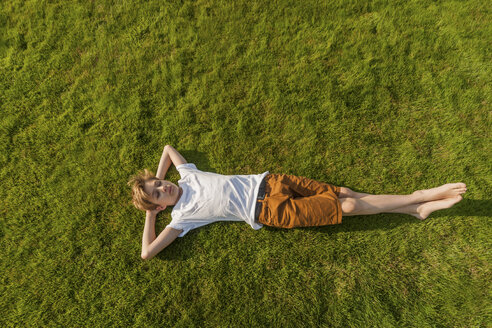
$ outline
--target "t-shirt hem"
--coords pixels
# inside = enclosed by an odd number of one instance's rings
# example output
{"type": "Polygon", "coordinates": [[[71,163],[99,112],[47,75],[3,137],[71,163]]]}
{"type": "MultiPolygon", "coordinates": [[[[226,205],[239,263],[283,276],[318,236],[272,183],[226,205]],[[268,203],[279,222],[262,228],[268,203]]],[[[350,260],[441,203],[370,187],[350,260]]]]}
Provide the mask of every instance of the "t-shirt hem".
{"type": "Polygon", "coordinates": [[[269,171],[265,171],[267,172],[262,173],[260,177],[259,182],[255,187],[255,189],[253,195],[254,195],[251,209],[250,210],[250,225],[253,229],[258,230],[262,228],[263,224],[255,222],[255,215],[256,203],[258,196],[260,186],[261,182],[265,177],[266,175],[270,174],[269,171]]]}

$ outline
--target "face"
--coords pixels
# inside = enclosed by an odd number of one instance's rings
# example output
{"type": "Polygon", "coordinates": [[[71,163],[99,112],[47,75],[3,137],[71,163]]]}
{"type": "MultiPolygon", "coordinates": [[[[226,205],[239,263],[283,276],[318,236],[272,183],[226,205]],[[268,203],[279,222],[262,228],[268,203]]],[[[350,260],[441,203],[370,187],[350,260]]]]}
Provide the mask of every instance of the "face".
{"type": "Polygon", "coordinates": [[[171,182],[164,180],[148,180],[145,184],[144,189],[146,193],[150,195],[150,201],[159,206],[161,210],[165,209],[167,205],[175,205],[179,199],[180,195],[180,187],[179,187],[171,182]]]}

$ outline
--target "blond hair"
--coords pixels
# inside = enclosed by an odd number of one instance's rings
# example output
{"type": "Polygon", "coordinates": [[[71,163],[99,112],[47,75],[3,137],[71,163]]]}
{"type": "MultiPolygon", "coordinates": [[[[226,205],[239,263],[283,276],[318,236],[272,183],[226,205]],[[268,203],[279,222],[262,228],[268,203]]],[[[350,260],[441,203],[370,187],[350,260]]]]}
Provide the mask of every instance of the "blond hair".
{"type": "Polygon", "coordinates": [[[135,175],[130,177],[128,184],[132,187],[132,202],[135,207],[140,210],[146,211],[147,210],[155,210],[158,205],[151,202],[150,199],[150,195],[146,193],[144,189],[145,183],[149,180],[158,180],[158,178],[150,171],[144,168],[143,172],[140,172],[135,175]]]}

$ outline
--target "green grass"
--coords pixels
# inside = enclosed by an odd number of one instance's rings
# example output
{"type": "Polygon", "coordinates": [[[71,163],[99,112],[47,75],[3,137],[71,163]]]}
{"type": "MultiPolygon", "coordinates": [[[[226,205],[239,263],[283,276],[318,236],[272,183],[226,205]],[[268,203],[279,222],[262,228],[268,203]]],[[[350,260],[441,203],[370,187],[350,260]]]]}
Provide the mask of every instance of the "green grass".
{"type": "MultiPolygon", "coordinates": [[[[163,327],[485,327],[491,324],[491,186],[492,16],[486,1],[278,1],[221,1],[202,1],[177,3],[112,1],[3,1],[0,5],[0,235],[0,327],[163,327]],[[139,258],[145,214],[131,205],[128,177],[144,167],[155,171],[164,145],[171,144],[200,169],[225,174],[286,173],[300,175],[369,193],[403,194],[452,182],[466,182],[468,189],[463,201],[452,208],[434,213],[423,223],[410,216],[394,214],[345,217],[342,225],[288,230],[265,227],[257,232],[245,223],[229,222],[212,224],[189,232],[148,262],[139,258]]],[[[158,234],[170,220],[170,208],[159,215],[156,230],[158,234]]],[[[167,178],[175,182],[180,178],[173,166],[167,178]]]]}

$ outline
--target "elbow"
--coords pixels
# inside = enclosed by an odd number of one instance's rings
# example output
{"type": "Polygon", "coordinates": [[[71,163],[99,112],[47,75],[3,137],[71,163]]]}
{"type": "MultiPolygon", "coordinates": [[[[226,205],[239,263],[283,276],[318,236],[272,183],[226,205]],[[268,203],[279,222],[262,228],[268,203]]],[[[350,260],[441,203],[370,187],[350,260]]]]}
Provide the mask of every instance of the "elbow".
{"type": "Polygon", "coordinates": [[[142,251],[141,256],[142,259],[144,260],[148,260],[152,257],[150,257],[148,252],[146,251],[142,251]]]}

